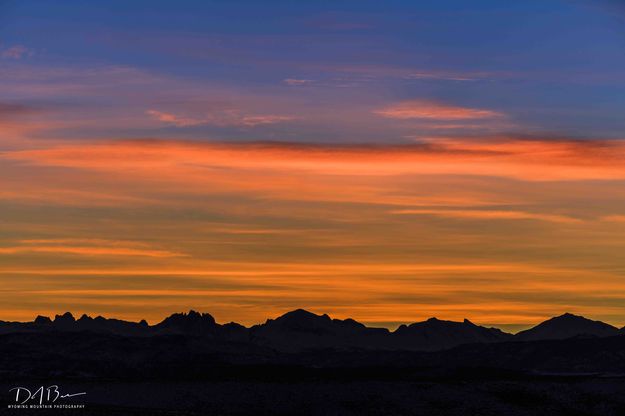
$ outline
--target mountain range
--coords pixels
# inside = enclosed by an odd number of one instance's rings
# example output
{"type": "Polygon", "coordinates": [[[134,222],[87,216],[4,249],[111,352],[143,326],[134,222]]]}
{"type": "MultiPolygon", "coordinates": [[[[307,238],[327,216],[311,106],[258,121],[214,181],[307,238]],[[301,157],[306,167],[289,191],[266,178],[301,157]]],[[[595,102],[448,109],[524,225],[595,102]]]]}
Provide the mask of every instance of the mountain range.
{"type": "Polygon", "coordinates": [[[393,331],[383,328],[371,328],[352,319],[332,319],[327,314],[319,315],[298,308],[279,317],[248,328],[236,323],[218,324],[210,314],[197,312],[192,310],[187,313],[175,313],[156,325],[149,325],[145,320],[134,322],[83,315],[77,320],[69,311],[52,319],[40,315],[32,322],[0,322],[0,334],[22,332],[88,332],[129,337],[146,337],[158,335],[179,335],[212,339],[216,342],[241,343],[283,352],[296,352],[327,349],[343,350],[348,349],[379,350],[432,351],[444,350],[465,344],[477,344],[520,341],[559,340],[573,338],[588,338],[607,337],[625,334],[625,330],[604,323],[568,313],[547,320],[529,329],[513,335],[497,329],[477,325],[466,319],[462,322],[447,321],[434,318],[408,325],[402,325],[393,331]]]}
{"type": "Polygon", "coordinates": [[[625,332],[609,325],[567,313],[548,320],[515,335],[467,321],[455,322],[432,318],[392,330],[369,327],[352,319],[337,319],[298,309],[250,328],[234,323],[219,324],[209,313],[175,313],[155,325],[83,315],[77,319],[69,312],[51,318],[40,316],[31,322],[0,322],[0,389],[6,392],[18,386],[38,386],[50,382],[68,392],[87,392],[71,400],[89,405],[89,415],[204,415],[209,408],[211,414],[241,416],[250,414],[303,415],[463,415],[625,415],[625,332]]]}

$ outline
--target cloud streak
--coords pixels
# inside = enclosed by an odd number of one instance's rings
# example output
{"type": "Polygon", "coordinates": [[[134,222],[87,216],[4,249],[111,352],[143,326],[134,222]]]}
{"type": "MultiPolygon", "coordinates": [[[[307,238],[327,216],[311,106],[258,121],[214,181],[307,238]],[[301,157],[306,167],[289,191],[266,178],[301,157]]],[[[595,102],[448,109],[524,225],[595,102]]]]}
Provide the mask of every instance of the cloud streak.
{"type": "Polygon", "coordinates": [[[442,120],[442,121],[459,120],[468,120],[502,118],[503,114],[497,111],[471,108],[461,107],[449,105],[423,100],[413,100],[391,105],[374,111],[375,114],[388,118],[404,120],[411,119],[442,120]]]}
{"type": "Polygon", "coordinates": [[[201,118],[194,118],[176,115],[171,113],[154,110],[148,110],[145,114],[160,122],[178,127],[188,127],[204,125],[228,126],[251,127],[280,123],[294,120],[294,117],[281,115],[249,115],[242,113],[238,110],[226,110],[204,116],[201,118]]]}
{"type": "Polygon", "coordinates": [[[39,253],[42,254],[64,254],[82,256],[110,256],[114,257],[121,256],[162,258],[179,257],[184,256],[184,254],[170,251],[151,248],[147,244],[118,241],[112,241],[97,239],[32,239],[28,240],[21,240],[19,245],[8,246],[0,247],[0,255],[10,255],[39,253]]]}
{"type": "Polygon", "coordinates": [[[289,143],[241,143],[237,144],[172,141],[122,141],[92,144],[68,145],[42,149],[9,151],[0,155],[0,159],[42,166],[53,166],[106,171],[143,170],[178,167],[181,171],[214,168],[258,169],[268,171],[314,172],[320,175],[370,176],[405,175],[466,175],[502,177],[528,181],[583,180],[614,180],[625,179],[625,141],[524,140],[505,139],[479,141],[435,140],[412,145],[356,145],[352,146],[312,145],[289,143]]]}
{"type": "Polygon", "coordinates": [[[489,210],[463,210],[406,209],[402,210],[394,210],[389,212],[398,215],[429,215],[447,218],[483,220],[535,220],[559,223],[578,223],[583,222],[579,219],[568,216],[536,213],[531,212],[517,211],[489,210]]]}
{"type": "Polygon", "coordinates": [[[283,80],[283,83],[290,86],[304,86],[313,83],[313,81],[309,79],[308,79],[287,78],[283,80]]]}

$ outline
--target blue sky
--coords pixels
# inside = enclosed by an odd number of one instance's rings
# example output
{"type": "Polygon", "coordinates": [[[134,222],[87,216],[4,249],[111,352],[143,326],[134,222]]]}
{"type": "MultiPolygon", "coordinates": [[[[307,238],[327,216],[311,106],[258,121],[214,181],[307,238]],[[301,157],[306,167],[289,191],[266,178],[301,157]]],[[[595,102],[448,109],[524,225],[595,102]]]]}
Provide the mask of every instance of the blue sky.
{"type": "Polygon", "coordinates": [[[4,93],[3,101],[47,108],[83,121],[40,132],[41,136],[85,137],[85,124],[92,137],[171,137],[226,140],[271,140],[335,142],[404,142],[439,136],[466,137],[492,135],[592,138],[620,138],[625,124],[624,12],[616,2],[536,1],[447,1],[331,1],[303,2],[272,1],[102,2],[2,1],[0,35],[4,54],[0,66],[13,88],[4,93]],[[492,110],[503,114],[497,122],[452,124],[444,128],[415,120],[390,120],[370,115],[380,107],[415,100],[457,107],[492,110]],[[116,126],[101,113],[143,116],[150,110],[193,121],[177,124],[128,122],[116,126]],[[208,113],[235,111],[253,117],[269,115],[275,118],[254,126],[205,120],[208,113]],[[45,96],[32,86],[44,80],[60,89],[45,96]],[[98,95],[80,93],[97,83],[100,87],[98,95]],[[16,47],[23,51],[17,55],[6,52],[16,47]]]}

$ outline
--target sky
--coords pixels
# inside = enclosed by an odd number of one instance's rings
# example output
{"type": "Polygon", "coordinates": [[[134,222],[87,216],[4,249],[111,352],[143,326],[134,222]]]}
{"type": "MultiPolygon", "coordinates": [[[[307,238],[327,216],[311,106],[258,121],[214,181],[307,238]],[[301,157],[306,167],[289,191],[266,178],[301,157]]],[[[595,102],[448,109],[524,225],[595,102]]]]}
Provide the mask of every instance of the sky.
{"type": "Polygon", "coordinates": [[[567,311],[625,326],[625,7],[620,1],[534,0],[520,2],[440,0],[232,1],[0,1],[0,320],[22,320],[69,311],[156,323],[171,313],[192,309],[212,313],[218,321],[255,324],[298,307],[388,328],[437,316],[518,330],[567,311]]]}

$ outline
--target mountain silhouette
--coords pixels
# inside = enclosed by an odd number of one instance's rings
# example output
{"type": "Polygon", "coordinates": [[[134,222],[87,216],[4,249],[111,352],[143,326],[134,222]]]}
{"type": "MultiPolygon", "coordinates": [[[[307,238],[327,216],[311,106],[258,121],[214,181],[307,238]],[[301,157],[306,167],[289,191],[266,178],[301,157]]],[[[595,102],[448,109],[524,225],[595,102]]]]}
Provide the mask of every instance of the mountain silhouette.
{"type": "Polygon", "coordinates": [[[168,333],[175,333],[191,335],[200,335],[213,334],[217,332],[219,326],[211,315],[207,313],[201,313],[191,310],[187,313],[176,313],[166,318],[161,322],[154,326],[155,332],[168,333]]]}
{"type": "Polygon", "coordinates": [[[552,318],[539,324],[528,330],[522,331],[515,335],[515,339],[522,341],[527,341],[557,339],[564,339],[576,337],[603,337],[619,335],[619,330],[615,327],[600,321],[591,320],[581,316],[566,313],[552,318]]]}
{"type": "Polygon", "coordinates": [[[70,312],[67,312],[61,315],[56,315],[54,320],[53,323],[56,328],[61,329],[71,329],[75,327],[76,321],[74,317],[70,312]]]}
{"type": "Polygon", "coordinates": [[[18,322],[0,322],[0,333],[19,331],[84,331],[132,336],[146,335],[150,333],[150,327],[144,319],[139,322],[132,322],[111,318],[111,319],[100,316],[93,318],[84,314],[77,320],[69,311],[61,315],[56,315],[53,321],[47,316],[37,316],[33,322],[20,323],[18,322]]]}
{"type": "Polygon", "coordinates": [[[459,345],[471,343],[475,343],[496,342],[510,340],[513,336],[496,328],[488,328],[476,325],[466,319],[462,322],[457,322],[441,320],[435,318],[431,318],[426,321],[407,325],[402,325],[392,334],[395,339],[395,344],[406,349],[415,350],[434,350],[450,348],[459,345]]]}
{"type": "Polygon", "coordinates": [[[466,319],[462,323],[431,318],[425,321],[400,326],[394,332],[384,328],[372,328],[352,319],[333,319],[325,314],[319,315],[302,309],[298,309],[249,328],[236,323],[218,324],[212,315],[191,310],[187,313],[175,313],[154,325],[149,325],[145,320],[135,322],[82,315],[78,320],[69,312],[53,317],[37,316],[33,322],[0,322],[0,333],[27,332],[86,332],[135,337],[145,337],[167,335],[210,338],[215,345],[234,342],[284,352],[296,352],[327,349],[343,350],[347,349],[405,351],[438,351],[466,344],[489,344],[510,341],[530,341],[593,337],[606,337],[619,335],[624,332],[608,324],[567,313],[550,319],[515,335],[504,332],[496,328],[489,328],[477,325],[466,319]]]}
{"type": "Polygon", "coordinates": [[[537,326],[532,337],[569,337],[565,339],[520,340],[528,335],[515,336],[468,322],[453,322],[434,319],[402,326],[393,332],[383,329],[370,328],[352,319],[339,320],[298,309],[249,329],[236,323],[218,324],[211,315],[193,311],[175,314],[154,325],[84,315],[77,319],[68,312],[51,319],[40,315],[32,322],[0,322],[0,387],[7,391],[23,380],[28,386],[51,380],[68,392],[87,391],[74,400],[84,401],[97,414],[130,414],[181,415],[204,414],[205,410],[224,415],[269,414],[426,415],[585,415],[598,416],[623,414],[625,399],[622,394],[625,381],[625,335],[603,336],[614,333],[614,327],[574,316],[556,317],[537,326]],[[346,407],[334,408],[333,403],[344,403],[346,407]],[[170,405],[158,405],[164,398],[170,405]],[[451,400],[456,404],[452,410],[448,404],[451,400]]]}
{"type": "Polygon", "coordinates": [[[306,349],[359,347],[364,348],[390,348],[391,344],[388,339],[389,331],[383,328],[370,328],[352,319],[341,320],[337,319],[332,319],[327,315],[317,315],[302,309],[298,309],[287,313],[275,319],[269,319],[264,324],[253,326],[250,330],[250,339],[257,344],[266,346],[285,351],[292,351],[306,349]]]}

